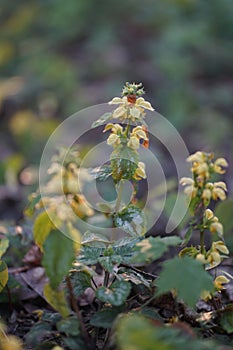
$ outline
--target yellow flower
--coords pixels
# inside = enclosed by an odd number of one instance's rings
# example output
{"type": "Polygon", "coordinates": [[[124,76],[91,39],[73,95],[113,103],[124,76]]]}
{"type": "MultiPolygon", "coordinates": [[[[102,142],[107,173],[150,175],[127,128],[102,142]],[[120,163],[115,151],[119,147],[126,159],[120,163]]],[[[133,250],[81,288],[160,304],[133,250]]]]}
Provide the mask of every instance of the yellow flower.
{"type": "Polygon", "coordinates": [[[118,134],[122,134],[123,130],[122,126],[118,124],[108,123],[105,127],[103,131],[104,132],[108,131],[109,130],[113,131],[111,132],[115,134],[116,134],[120,133],[118,134]]]}
{"type": "Polygon", "coordinates": [[[184,190],[184,193],[190,197],[193,198],[195,197],[197,193],[197,189],[194,185],[194,180],[190,178],[186,177],[184,177],[180,179],[180,183],[182,186],[186,186],[184,190]]]}
{"type": "Polygon", "coordinates": [[[223,275],[219,275],[219,277],[218,275],[214,281],[214,285],[218,291],[222,291],[221,290],[226,288],[222,285],[225,284],[226,284],[230,282],[230,280],[224,276],[223,275]]]}
{"type": "Polygon", "coordinates": [[[211,191],[208,189],[204,189],[202,195],[202,199],[203,199],[207,201],[211,199],[211,191]]]}
{"type": "Polygon", "coordinates": [[[210,254],[208,256],[208,262],[211,268],[212,266],[212,268],[220,264],[221,262],[221,257],[218,251],[217,250],[215,251],[210,252],[210,254]]]}
{"type": "Polygon", "coordinates": [[[214,162],[213,167],[213,168],[215,172],[220,174],[224,174],[226,170],[224,169],[222,169],[228,167],[228,164],[225,158],[219,158],[214,162]]]}
{"type": "Polygon", "coordinates": [[[213,200],[219,200],[217,199],[224,200],[226,199],[226,195],[225,191],[227,191],[226,184],[222,181],[213,183],[210,182],[206,183],[205,188],[207,189],[203,191],[204,194],[204,191],[208,192],[208,197],[209,195],[210,192],[213,200]]]}
{"type": "Polygon", "coordinates": [[[110,135],[107,140],[107,144],[114,147],[115,146],[119,144],[120,144],[120,137],[117,135],[113,133],[111,134],[110,135]]]}
{"type": "Polygon", "coordinates": [[[203,152],[198,151],[198,152],[195,153],[189,156],[187,159],[188,162],[196,162],[201,163],[205,161],[205,158],[203,152]]]}
{"type": "Polygon", "coordinates": [[[223,225],[219,222],[213,222],[210,226],[210,232],[215,233],[219,233],[217,234],[223,235],[223,225]]]}
{"type": "Polygon", "coordinates": [[[205,216],[207,220],[212,220],[210,219],[214,218],[214,214],[212,210],[208,209],[206,209],[204,213],[205,216]]]}
{"type": "Polygon", "coordinates": [[[217,241],[212,243],[212,247],[213,251],[218,251],[224,254],[229,254],[229,250],[228,249],[225,245],[223,241],[217,241]]]}
{"type": "Polygon", "coordinates": [[[191,178],[186,177],[182,177],[180,180],[180,184],[183,186],[189,185],[193,185],[194,184],[194,180],[191,178]]]}
{"type": "Polygon", "coordinates": [[[121,105],[113,111],[113,118],[118,118],[122,120],[129,119],[133,121],[138,121],[144,117],[145,113],[144,109],[154,111],[154,109],[148,101],[147,101],[142,97],[136,98],[134,103],[130,102],[127,98],[127,96],[125,96],[121,98],[117,97],[114,98],[108,103],[112,105],[116,104],[121,105]]]}
{"type": "Polygon", "coordinates": [[[217,186],[216,185],[215,183],[212,191],[212,196],[213,200],[217,200],[219,198],[221,200],[225,200],[226,198],[226,194],[222,188],[217,186]]]}
{"type": "Polygon", "coordinates": [[[141,146],[140,145],[139,139],[135,136],[131,136],[127,144],[127,146],[133,149],[137,149],[141,146]]]}
{"type": "Polygon", "coordinates": [[[140,139],[147,140],[148,140],[147,136],[145,132],[142,127],[143,126],[136,126],[132,131],[130,135],[130,139],[127,144],[128,146],[129,147],[133,149],[138,149],[140,146],[140,139]]]}
{"type": "Polygon", "coordinates": [[[134,177],[137,180],[141,180],[142,178],[145,179],[146,177],[145,168],[145,164],[143,162],[139,162],[138,165],[138,167],[135,172],[134,177]]]}

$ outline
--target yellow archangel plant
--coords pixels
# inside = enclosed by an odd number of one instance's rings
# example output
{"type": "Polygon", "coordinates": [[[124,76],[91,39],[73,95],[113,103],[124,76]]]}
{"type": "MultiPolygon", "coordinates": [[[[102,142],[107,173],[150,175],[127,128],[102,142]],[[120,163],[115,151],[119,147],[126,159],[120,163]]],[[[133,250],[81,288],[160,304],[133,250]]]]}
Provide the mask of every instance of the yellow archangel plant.
{"type": "MultiPolygon", "coordinates": [[[[206,269],[210,269],[218,266],[229,253],[228,249],[225,244],[223,238],[223,225],[215,215],[213,211],[209,207],[211,201],[224,200],[226,199],[227,186],[225,182],[221,181],[213,182],[213,177],[217,174],[225,174],[225,169],[228,165],[226,159],[222,158],[218,158],[214,160],[214,153],[207,153],[198,151],[187,158],[187,160],[191,165],[192,178],[185,177],[180,179],[180,184],[184,186],[184,192],[190,199],[190,211],[193,218],[191,222],[184,241],[186,244],[191,237],[193,231],[199,231],[200,235],[200,245],[197,247],[186,247],[180,251],[180,256],[189,255],[202,262],[206,269]],[[213,241],[209,249],[206,249],[205,242],[205,234],[207,231],[218,236],[219,240],[213,241]]],[[[221,291],[224,287],[223,285],[229,282],[228,278],[220,274],[214,281],[214,286],[216,291],[221,291]]],[[[211,293],[203,293],[202,297],[205,299],[211,298],[211,293]]]]}

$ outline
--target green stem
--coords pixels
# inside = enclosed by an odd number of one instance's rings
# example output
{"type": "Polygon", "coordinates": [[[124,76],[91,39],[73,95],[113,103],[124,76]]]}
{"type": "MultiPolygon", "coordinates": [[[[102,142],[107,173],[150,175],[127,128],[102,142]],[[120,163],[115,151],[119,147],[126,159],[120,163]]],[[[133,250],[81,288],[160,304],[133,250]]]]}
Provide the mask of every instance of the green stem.
{"type": "Polygon", "coordinates": [[[108,271],[105,271],[104,281],[104,285],[107,289],[108,286],[109,280],[110,275],[108,271]]]}
{"type": "Polygon", "coordinates": [[[204,234],[204,230],[201,230],[200,233],[200,240],[201,254],[204,254],[205,252],[205,247],[204,234]]]}
{"type": "Polygon", "coordinates": [[[123,183],[124,183],[122,179],[119,184],[118,193],[118,194],[115,206],[115,210],[114,210],[116,214],[119,211],[122,198],[123,188],[123,183]]]}

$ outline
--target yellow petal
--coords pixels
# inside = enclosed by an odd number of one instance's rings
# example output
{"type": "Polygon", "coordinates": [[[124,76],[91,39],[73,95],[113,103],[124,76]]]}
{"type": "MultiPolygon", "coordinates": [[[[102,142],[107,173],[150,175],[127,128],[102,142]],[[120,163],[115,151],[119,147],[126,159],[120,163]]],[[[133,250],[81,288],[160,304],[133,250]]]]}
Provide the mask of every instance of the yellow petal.
{"type": "Polygon", "coordinates": [[[207,219],[208,220],[212,219],[214,216],[213,211],[209,209],[206,209],[204,214],[207,219]]]}
{"type": "Polygon", "coordinates": [[[120,143],[120,139],[118,135],[114,134],[112,134],[108,137],[107,142],[107,144],[112,146],[116,144],[119,144],[120,143]]]}
{"type": "Polygon", "coordinates": [[[130,114],[133,118],[138,119],[140,117],[141,111],[136,107],[132,107],[134,108],[130,108],[130,114]]]}
{"type": "Polygon", "coordinates": [[[228,163],[225,158],[218,158],[214,163],[215,165],[223,167],[227,167],[228,165],[228,163]]]}
{"type": "Polygon", "coordinates": [[[127,144],[127,146],[133,149],[138,149],[140,147],[140,143],[138,138],[134,136],[133,136],[131,137],[130,138],[130,139],[127,144]]]}
{"type": "Polygon", "coordinates": [[[212,197],[215,201],[216,200],[219,198],[220,200],[224,200],[226,199],[226,195],[223,189],[222,189],[218,187],[217,188],[213,188],[212,193],[212,197]]]}
{"type": "Polygon", "coordinates": [[[227,191],[226,183],[222,181],[218,181],[220,182],[216,182],[212,185],[215,187],[219,187],[223,189],[225,191],[227,191]]]}
{"type": "Polygon", "coordinates": [[[112,123],[108,123],[105,127],[103,131],[104,132],[105,132],[112,129],[114,126],[114,124],[112,123]]]}
{"type": "Polygon", "coordinates": [[[208,189],[204,189],[203,193],[202,194],[202,198],[208,200],[211,198],[211,191],[208,189]]]}
{"type": "Polygon", "coordinates": [[[143,100],[145,99],[141,97],[136,100],[136,105],[137,105],[144,108],[149,110],[154,111],[154,109],[150,103],[150,102],[143,100]]]}
{"type": "Polygon", "coordinates": [[[218,250],[219,251],[224,254],[229,254],[229,250],[228,249],[222,241],[216,241],[218,242],[213,242],[213,245],[212,243],[213,248],[218,250]]]}
{"type": "Polygon", "coordinates": [[[191,178],[186,177],[182,177],[180,180],[180,184],[183,186],[188,185],[193,185],[194,184],[194,180],[191,178]]]}
{"type": "Polygon", "coordinates": [[[118,107],[115,111],[114,109],[113,115],[113,118],[116,118],[114,119],[122,117],[125,115],[126,111],[124,106],[122,106],[118,107]]]}
{"type": "Polygon", "coordinates": [[[217,234],[223,235],[223,228],[222,224],[218,222],[215,222],[211,224],[210,227],[210,232],[215,233],[219,233],[217,234]]]}
{"type": "Polygon", "coordinates": [[[202,152],[199,151],[189,156],[187,159],[188,162],[203,162],[204,160],[204,156],[202,152]]]}
{"type": "Polygon", "coordinates": [[[122,99],[123,98],[116,97],[114,98],[109,102],[107,102],[111,105],[112,104],[120,104],[124,102],[122,99]]]}

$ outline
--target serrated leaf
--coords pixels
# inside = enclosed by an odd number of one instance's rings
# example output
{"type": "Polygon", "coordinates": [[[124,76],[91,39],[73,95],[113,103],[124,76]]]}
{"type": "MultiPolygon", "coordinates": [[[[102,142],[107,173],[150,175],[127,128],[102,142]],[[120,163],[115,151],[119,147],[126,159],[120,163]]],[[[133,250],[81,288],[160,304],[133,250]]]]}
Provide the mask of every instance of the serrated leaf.
{"type": "Polygon", "coordinates": [[[125,179],[130,180],[132,179],[138,166],[139,157],[138,152],[134,150],[129,147],[120,144],[112,153],[110,158],[111,160],[112,177],[115,182],[119,182],[121,179],[125,179]]]}
{"type": "Polygon", "coordinates": [[[80,333],[79,324],[77,317],[69,317],[69,318],[59,321],[56,325],[59,332],[66,333],[66,335],[76,336],[80,333]]]}
{"type": "Polygon", "coordinates": [[[122,310],[122,308],[116,307],[111,307],[113,308],[109,308],[103,309],[97,312],[91,317],[90,322],[91,325],[97,327],[108,328],[106,329],[111,328],[114,321],[117,316],[122,310]]]}
{"type": "Polygon", "coordinates": [[[65,296],[64,290],[56,290],[51,287],[50,284],[45,284],[44,289],[44,296],[48,303],[65,318],[66,317],[70,314],[70,310],[69,310],[65,296]]]}
{"type": "Polygon", "coordinates": [[[113,255],[109,256],[105,256],[101,257],[98,258],[98,262],[101,264],[104,269],[111,273],[114,271],[114,266],[115,264],[119,265],[122,261],[122,260],[121,256],[117,255],[113,255]]]}
{"type": "Polygon", "coordinates": [[[130,283],[129,283],[125,281],[115,281],[111,286],[110,288],[103,287],[99,287],[96,291],[96,297],[103,302],[108,303],[115,306],[119,306],[123,304],[127,298],[130,292],[131,288],[130,283]]]}
{"type": "Polygon", "coordinates": [[[99,256],[102,254],[105,249],[106,248],[98,247],[83,246],[81,249],[78,259],[79,262],[88,265],[93,265],[97,263],[98,261],[99,256]]]}
{"type": "Polygon", "coordinates": [[[55,229],[55,226],[47,212],[48,211],[43,211],[43,212],[39,214],[35,220],[33,230],[33,234],[35,242],[39,247],[43,252],[43,245],[49,233],[54,229],[55,229]]]}
{"type": "Polygon", "coordinates": [[[106,112],[108,113],[104,113],[98,120],[93,123],[91,127],[94,128],[104,124],[106,121],[112,118],[112,112],[106,112]]]}
{"type": "Polygon", "coordinates": [[[211,292],[213,289],[213,285],[212,278],[203,268],[203,264],[193,258],[187,257],[182,258],[176,257],[175,258],[167,261],[163,263],[163,269],[159,277],[156,281],[157,291],[156,295],[160,295],[174,289],[177,293],[177,296],[190,306],[194,307],[200,296],[202,291],[206,291],[211,292]]]}
{"type": "Polygon", "coordinates": [[[150,237],[141,241],[137,244],[135,248],[136,252],[133,258],[133,262],[144,262],[158,259],[168,250],[169,246],[177,246],[181,241],[179,237],[175,236],[170,236],[172,237],[150,237]]]}
{"type": "Polygon", "coordinates": [[[1,239],[0,242],[0,258],[2,257],[7,250],[9,246],[9,242],[8,238],[5,237],[1,239]]]}
{"type": "Polygon", "coordinates": [[[0,293],[3,290],[6,285],[8,281],[8,269],[6,263],[4,261],[0,260],[0,293]]]}
{"type": "Polygon", "coordinates": [[[116,227],[119,227],[129,234],[134,237],[138,237],[144,235],[146,232],[146,220],[145,216],[141,210],[141,209],[133,205],[130,205],[124,209],[120,212],[114,215],[113,220],[116,227]]]}
{"type": "Polygon", "coordinates": [[[68,238],[58,230],[52,230],[48,236],[44,244],[44,253],[42,263],[50,280],[51,287],[56,289],[62,280],[68,273],[70,269],[75,258],[74,249],[74,244],[72,240],[68,238]]]}

